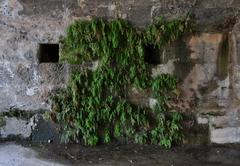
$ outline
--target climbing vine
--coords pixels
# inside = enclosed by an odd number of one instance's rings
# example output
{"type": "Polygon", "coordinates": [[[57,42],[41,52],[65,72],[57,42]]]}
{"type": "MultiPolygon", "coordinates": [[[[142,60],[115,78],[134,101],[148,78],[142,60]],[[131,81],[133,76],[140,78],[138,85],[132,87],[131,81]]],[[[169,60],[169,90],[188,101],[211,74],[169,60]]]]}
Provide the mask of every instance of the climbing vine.
{"type": "Polygon", "coordinates": [[[163,74],[153,79],[149,70],[149,66],[144,59],[147,45],[152,45],[156,48],[160,49],[182,36],[186,33],[191,31],[191,21],[188,14],[185,19],[179,20],[166,21],[162,18],[157,19],[144,31],[134,27],[125,20],[119,19],[109,21],[101,19],[95,19],[91,21],[75,21],[67,30],[67,35],[61,40],[62,48],[60,58],[60,62],[67,62],[73,64],[81,64],[81,69],[73,73],[67,89],[63,90],[52,97],[53,102],[51,116],[57,123],[61,124],[63,131],[62,140],[68,142],[72,140],[77,141],[81,141],[86,145],[95,145],[102,142],[107,143],[114,139],[123,139],[127,142],[133,142],[142,144],[147,143],[157,144],[169,148],[175,142],[182,140],[181,127],[181,121],[182,117],[180,113],[170,110],[168,102],[175,95],[174,90],[176,89],[177,81],[174,77],[168,74],[163,74]],[[152,95],[157,101],[154,109],[144,108],[129,102],[127,92],[134,87],[140,91],[145,90],[150,91],[152,95]],[[89,68],[89,64],[94,62],[98,63],[96,68],[89,68]]]}

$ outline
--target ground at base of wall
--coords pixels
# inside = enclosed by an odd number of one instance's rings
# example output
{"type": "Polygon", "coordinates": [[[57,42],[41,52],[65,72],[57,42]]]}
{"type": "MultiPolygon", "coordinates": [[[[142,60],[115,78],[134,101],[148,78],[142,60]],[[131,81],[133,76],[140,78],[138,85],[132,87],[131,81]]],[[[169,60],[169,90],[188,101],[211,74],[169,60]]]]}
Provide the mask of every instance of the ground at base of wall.
{"type": "Polygon", "coordinates": [[[169,150],[165,150],[155,146],[125,145],[114,144],[94,147],[84,147],[76,144],[72,145],[49,144],[47,145],[31,145],[27,143],[21,144],[13,142],[0,143],[0,166],[11,165],[26,165],[39,164],[42,166],[54,165],[52,166],[77,165],[79,166],[84,165],[108,166],[117,165],[136,165],[149,166],[147,165],[156,166],[193,166],[235,166],[240,165],[240,145],[223,145],[195,146],[176,147],[169,150]]]}

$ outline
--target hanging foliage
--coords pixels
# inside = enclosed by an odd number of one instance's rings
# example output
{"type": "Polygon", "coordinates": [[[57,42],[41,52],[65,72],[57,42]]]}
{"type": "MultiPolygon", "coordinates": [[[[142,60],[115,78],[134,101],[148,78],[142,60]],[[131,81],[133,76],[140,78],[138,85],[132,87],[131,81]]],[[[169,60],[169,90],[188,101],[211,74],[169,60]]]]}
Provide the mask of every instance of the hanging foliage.
{"type": "Polygon", "coordinates": [[[178,142],[182,140],[181,125],[180,123],[182,118],[181,114],[175,111],[169,110],[168,101],[175,95],[174,90],[176,89],[177,81],[174,77],[168,74],[163,74],[156,78],[152,78],[150,73],[148,64],[144,61],[146,45],[150,44],[159,49],[164,47],[187,33],[191,31],[190,18],[188,14],[185,19],[179,20],[166,21],[162,18],[157,19],[143,31],[133,26],[125,20],[119,19],[108,21],[101,19],[95,19],[91,21],[76,21],[68,27],[66,37],[62,39],[62,51],[60,57],[60,61],[76,64],[86,65],[94,61],[98,61],[98,66],[94,71],[86,67],[80,71],[73,73],[68,88],[55,95],[52,99],[53,103],[51,115],[56,122],[62,125],[63,133],[62,139],[66,142],[72,141],[81,141],[86,145],[95,145],[101,142],[108,143],[114,139],[123,139],[127,142],[133,142],[142,144],[147,143],[157,144],[169,148],[174,142],[178,142]],[[140,90],[148,89],[152,92],[152,96],[156,99],[157,103],[154,109],[140,107],[129,102],[126,94],[130,87],[134,87],[140,90]]]}

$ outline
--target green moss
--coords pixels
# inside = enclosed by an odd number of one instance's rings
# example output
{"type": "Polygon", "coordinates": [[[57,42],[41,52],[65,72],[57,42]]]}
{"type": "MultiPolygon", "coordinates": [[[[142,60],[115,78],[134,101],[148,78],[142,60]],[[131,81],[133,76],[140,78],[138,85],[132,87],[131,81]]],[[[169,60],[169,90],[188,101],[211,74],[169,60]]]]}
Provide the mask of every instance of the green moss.
{"type": "Polygon", "coordinates": [[[13,108],[6,112],[2,112],[1,115],[8,117],[13,117],[21,119],[30,119],[34,114],[34,113],[22,110],[15,108],[13,108]]]}
{"type": "Polygon", "coordinates": [[[6,121],[5,117],[0,115],[0,127],[2,127],[6,125],[6,121]]]}
{"type": "MultiPolygon", "coordinates": [[[[213,111],[205,113],[201,113],[204,115],[215,116],[223,116],[227,113],[223,112],[222,112],[218,110],[219,111],[213,111]]],[[[219,108],[218,106],[217,108],[219,108]]]]}
{"type": "Polygon", "coordinates": [[[99,60],[99,64],[96,70],[92,71],[86,68],[73,73],[67,90],[59,93],[52,98],[53,103],[52,112],[50,117],[62,125],[63,133],[63,139],[66,143],[72,140],[77,141],[82,141],[87,145],[95,145],[101,142],[107,143],[114,139],[124,138],[127,142],[131,141],[143,144],[148,142],[169,147],[175,142],[181,141],[182,137],[180,122],[182,118],[178,112],[169,110],[168,101],[175,96],[174,90],[176,89],[177,80],[171,75],[165,74],[153,79],[149,70],[149,65],[145,61],[145,49],[147,44],[160,49],[190,31],[190,20],[188,15],[184,20],[173,20],[169,22],[160,17],[143,31],[134,27],[126,21],[120,19],[109,21],[101,19],[95,19],[91,21],[75,21],[67,30],[67,36],[62,39],[62,51],[60,57],[60,62],[65,62],[84,65],[95,60],[99,60]],[[149,89],[152,93],[152,97],[156,98],[158,102],[154,109],[142,108],[127,101],[126,91],[128,87],[134,87],[140,90],[145,90],[149,89]]]}
{"type": "Polygon", "coordinates": [[[224,34],[222,44],[221,42],[220,48],[222,49],[219,49],[220,51],[218,55],[217,66],[217,74],[219,79],[222,80],[226,79],[227,75],[228,77],[229,69],[229,43],[228,34],[224,34]]]}
{"type": "Polygon", "coordinates": [[[38,114],[42,114],[46,112],[46,110],[40,110],[42,109],[33,111],[27,111],[16,108],[13,108],[5,112],[2,112],[0,113],[0,117],[4,117],[13,118],[13,117],[19,119],[25,120],[29,120],[31,118],[35,115],[38,114]]]}

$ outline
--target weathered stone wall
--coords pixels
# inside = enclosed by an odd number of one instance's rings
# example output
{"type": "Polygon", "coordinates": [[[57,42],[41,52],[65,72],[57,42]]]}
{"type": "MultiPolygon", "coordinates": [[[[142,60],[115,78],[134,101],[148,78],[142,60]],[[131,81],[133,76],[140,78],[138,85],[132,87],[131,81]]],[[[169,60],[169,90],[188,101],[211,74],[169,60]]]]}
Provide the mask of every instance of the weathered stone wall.
{"type": "MultiPolygon", "coordinates": [[[[196,22],[196,29],[197,33],[182,39],[163,51],[161,59],[162,63],[153,67],[153,76],[163,72],[172,73],[178,76],[181,81],[181,87],[184,98],[180,105],[184,110],[192,112],[197,116],[198,123],[203,123],[209,125],[210,135],[210,140],[217,143],[236,142],[240,142],[240,71],[239,45],[240,37],[239,12],[240,4],[240,0],[126,0],[113,1],[107,0],[0,0],[0,112],[4,112],[4,116],[0,120],[0,137],[7,137],[10,135],[20,135],[24,137],[34,136],[37,121],[39,116],[35,115],[27,119],[8,117],[5,113],[15,109],[19,109],[30,112],[29,114],[42,112],[41,110],[49,110],[49,104],[48,97],[52,90],[65,87],[68,79],[69,66],[55,63],[40,63],[39,58],[39,44],[44,43],[58,43],[60,36],[65,34],[64,30],[74,19],[90,19],[94,17],[116,18],[120,17],[128,20],[137,26],[142,28],[151,22],[154,17],[162,15],[169,19],[181,17],[188,12],[192,13],[196,22]]],[[[134,101],[152,105],[154,101],[153,99],[145,100],[143,94],[134,94],[134,101]]],[[[46,125],[40,125],[47,129],[46,125]]]]}

